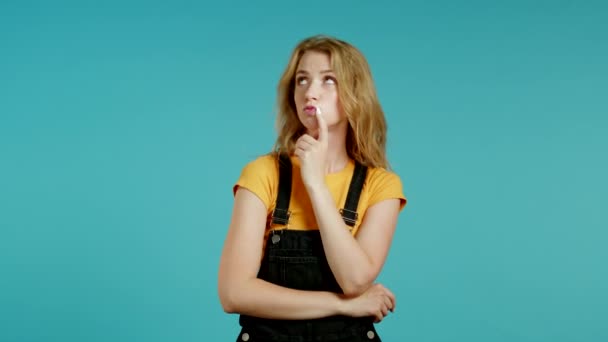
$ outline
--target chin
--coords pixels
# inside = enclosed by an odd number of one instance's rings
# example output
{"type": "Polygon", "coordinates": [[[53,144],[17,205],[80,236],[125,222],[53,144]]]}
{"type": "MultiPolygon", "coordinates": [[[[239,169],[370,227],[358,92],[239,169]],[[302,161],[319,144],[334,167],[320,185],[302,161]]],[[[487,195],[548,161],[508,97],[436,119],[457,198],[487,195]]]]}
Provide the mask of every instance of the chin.
{"type": "Polygon", "coordinates": [[[318,120],[314,117],[304,116],[299,118],[302,125],[306,128],[310,129],[311,128],[316,128],[318,124],[317,121],[318,120]]]}

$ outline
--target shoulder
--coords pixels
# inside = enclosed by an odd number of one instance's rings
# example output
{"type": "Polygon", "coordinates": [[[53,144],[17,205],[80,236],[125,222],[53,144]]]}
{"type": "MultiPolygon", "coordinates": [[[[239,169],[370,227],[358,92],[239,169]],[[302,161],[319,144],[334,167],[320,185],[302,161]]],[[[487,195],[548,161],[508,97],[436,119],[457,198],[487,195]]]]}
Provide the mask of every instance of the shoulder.
{"type": "Polygon", "coordinates": [[[406,205],[407,200],[404,194],[403,185],[401,178],[397,173],[383,168],[368,167],[368,173],[366,183],[367,190],[370,196],[370,206],[382,200],[386,199],[395,198],[400,199],[401,203],[401,209],[406,205]]]}
{"type": "Polygon", "coordinates": [[[260,198],[267,208],[270,207],[276,194],[276,189],[278,181],[278,164],[275,156],[271,154],[268,154],[259,156],[249,161],[245,164],[237,181],[233,186],[233,195],[235,195],[239,187],[245,188],[252,192],[260,198]]]}
{"type": "Polygon", "coordinates": [[[257,157],[247,162],[243,168],[242,172],[265,173],[277,173],[277,161],[276,156],[270,154],[266,154],[257,157]]]}
{"type": "Polygon", "coordinates": [[[401,188],[402,184],[401,179],[399,175],[392,171],[390,171],[384,168],[374,167],[369,167],[368,172],[367,181],[370,186],[380,186],[388,184],[396,185],[398,184],[401,188]]]}

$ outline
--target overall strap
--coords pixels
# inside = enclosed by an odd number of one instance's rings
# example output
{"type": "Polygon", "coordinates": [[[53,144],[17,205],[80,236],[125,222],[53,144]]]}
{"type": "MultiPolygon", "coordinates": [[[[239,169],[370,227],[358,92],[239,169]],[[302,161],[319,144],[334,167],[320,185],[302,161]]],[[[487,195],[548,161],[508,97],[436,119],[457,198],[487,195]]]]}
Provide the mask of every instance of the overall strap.
{"type": "Polygon", "coordinates": [[[358,162],[356,162],[354,171],[349,188],[344,208],[340,209],[341,214],[345,223],[350,227],[354,227],[357,221],[358,217],[357,208],[360,196],[367,174],[367,167],[363,165],[358,162]]]}
{"type": "MultiPolygon", "coordinates": [[[[288,223],[291,212],[289,210],[292,182],[292,166],[291,161],[288,155],[282,154],[279,157],[279,180],[278,191],[275,208],[272,214],[272,223],[285,225],[288,223]]],[[[357,209],[359,200],[368,169],[356,161],[353,175],[350,184],[344,208],[340,209],[340,213],[344,221],[348,226],[352,227],[356,224],[358,217],[357,209]]]]}
{"type": "Polygon", "coordinates": [[[288,223],[291,212],[289,210],[291,192],[292,182],[292,165],[289,156],[285,154],[281,154],[279,157],[279,179],[278,192],[275,209],[272,214],[272,223],[285,225],[288,223]]]}

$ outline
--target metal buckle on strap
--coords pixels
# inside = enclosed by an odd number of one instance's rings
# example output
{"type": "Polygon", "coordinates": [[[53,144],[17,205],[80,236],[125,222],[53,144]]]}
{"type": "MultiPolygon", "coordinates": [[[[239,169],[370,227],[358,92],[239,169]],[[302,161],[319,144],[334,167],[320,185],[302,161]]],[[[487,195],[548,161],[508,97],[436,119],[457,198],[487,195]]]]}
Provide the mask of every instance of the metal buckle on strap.
{"type": "Polygon", "coordinates": [[[279,209],[274,209],[272,213],[272,223],[277,224],[281,224],[286,225],[288,224],[291,213],[291,211],[283,209],[277,208],[279,209]]]}
{"type": "Polygon", "coordinates": [[[358,217],[358,213],[355,211],[349,210],[344,208],[339,211],[343,218],[346,223],[353,226],[356,224],[358,217]]]}

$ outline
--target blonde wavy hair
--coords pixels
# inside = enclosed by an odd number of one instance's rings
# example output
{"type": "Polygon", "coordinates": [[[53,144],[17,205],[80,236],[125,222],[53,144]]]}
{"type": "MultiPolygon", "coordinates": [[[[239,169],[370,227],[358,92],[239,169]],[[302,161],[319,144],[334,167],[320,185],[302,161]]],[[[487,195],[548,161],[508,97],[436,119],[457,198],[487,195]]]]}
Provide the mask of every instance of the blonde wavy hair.
{"type": "Polygon", "coordinates": [[[282,153],[291,154],[294,150],[297,139],[305,132],[305,128],[298,118],[294,100],[295,74],[301,57],[307,51],[314,51],[326,53],[330,56],[331,66],[337,78],[339,103],[349,123],[346,139],[346,147],[349,157],[368,167],[378,167],[389,169],[389,164],[386,157],[386,138],[387,126],[383,110],[379,102],[368,62],[360,51],[350,44],[337,38],[321,35],[316,35],[300,41],[293,51],[288,64],[283,73],[278,84],[277,112],[276,127],[278,134],[272,153],[277,156],[282,153]]]}

